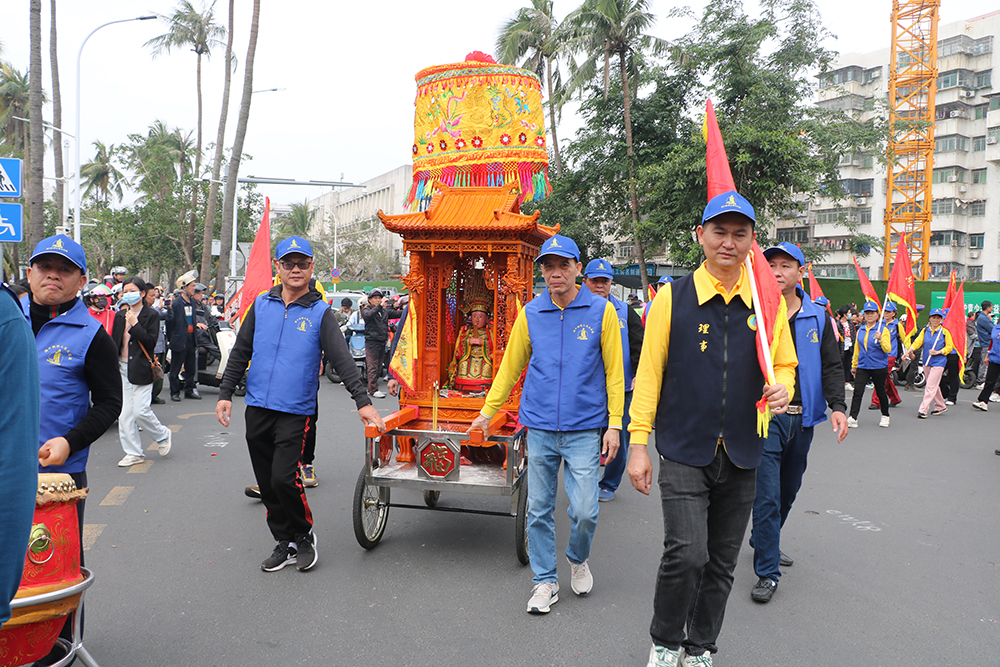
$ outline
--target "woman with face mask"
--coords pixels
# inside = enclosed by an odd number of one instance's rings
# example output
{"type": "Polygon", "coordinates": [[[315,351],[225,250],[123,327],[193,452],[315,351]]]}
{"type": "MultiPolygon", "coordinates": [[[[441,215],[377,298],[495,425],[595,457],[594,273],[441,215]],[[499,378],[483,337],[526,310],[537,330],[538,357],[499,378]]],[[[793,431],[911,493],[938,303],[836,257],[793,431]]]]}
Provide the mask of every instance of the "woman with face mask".
{"type": "Polygon", "coordinates": [[[171,432],[161,424],[151,409],[150,402],[153,381],[151,359],[155,359],[154,350],[159,334],[159,314],[145,303],[146,284],[143,279],[136,277],[124,283],[120,310],[116,313],[113,325],[112,338],[119,352],[119,367],[122,379],[123,395],[122,410],[118,420],[120,441],[126,456],[117,464],[121,467],[129,467],[144,460],[139,425],[157,441],[159,454],[164,457],[171,449],[171,432]]]}

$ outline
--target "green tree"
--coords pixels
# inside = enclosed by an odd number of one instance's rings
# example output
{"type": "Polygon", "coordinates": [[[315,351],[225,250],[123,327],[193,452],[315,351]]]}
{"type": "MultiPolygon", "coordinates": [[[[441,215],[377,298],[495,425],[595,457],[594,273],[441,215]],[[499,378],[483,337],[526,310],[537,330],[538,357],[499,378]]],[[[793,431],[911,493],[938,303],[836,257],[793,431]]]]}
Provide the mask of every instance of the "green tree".
{"type": "MultiPolygon", "coordinates": [[[[616,57],[621,90],[630,200],[630,217],[635,250],[640,267],[646,264],[645,251],[640,231],[639,206],[635,174],[635,158],[632,133],[631,104],[639,85],[640,66],[643,62],[642,54],[665,55],[670,47],[670,43],[646,33],[655,20],[648,10],[648,0],[585,0],[583,5],[565,19],[572,26],[573,36],[569,42],[570,49],[583,53],[585,60],[577,69],[570,85],[571,91],[596,77],[599,63],[603,63],[603,89],[606,97],[609,90],[612,61],[616,57]]],[[[645,271],[640,272],[644,293],[648,283],[645,271]]]]}
{"type": "Polygon", "coordinates": [[[289,212],[275,219],[275,229],[277,233],[285,236],[292,235],[304,237],[309,236],[313,222],[314,212],[309,209],[307,200],[300,203],[293,203],[289,212]]]}
{"type": "Polygon", "coordinates": [[[27,123],[17,118],[29,118],[29,77],[27,72],[22,73],[9,62],[0,62],[0,129],[3,133],[4,141],[11,155],[21,154],[28,144],[28,132],[27,123]]]}
{"type": "Polygon", "coordinates": [[[83,198],[93,196],[101,202],[107,205],[112,194],[120,202],[123,197],[123,184],[127,182],[126,178],[116,165],[114,145],[106,145],[99,140],[93,142],[96,152],[93,158],[82,165],[80,171],[81,185],[84,189],[83,198]]]}
{"type": "Polygon", "coordinates": [[[557,59],[563,54],[567,34],[560,26],[553,12],[553,0],[531,0],[531,7],[522,7],[516,15],[505,23],[497,39],[496,51],[499,62],[507,64],[517,64],[536,73],[546,85],[551,136],[557,179],[563,175],[563,166],[558,144],[557,119],[561,106],[561,82],[557,59]]]}

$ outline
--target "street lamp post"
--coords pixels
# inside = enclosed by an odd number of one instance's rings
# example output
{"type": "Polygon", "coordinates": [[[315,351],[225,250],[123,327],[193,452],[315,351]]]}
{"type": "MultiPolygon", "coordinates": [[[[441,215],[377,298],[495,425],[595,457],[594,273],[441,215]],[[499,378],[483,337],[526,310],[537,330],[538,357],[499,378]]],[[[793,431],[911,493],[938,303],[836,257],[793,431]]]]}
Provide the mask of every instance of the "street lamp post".
{"type": "Polygon", "coordinates": [[[101,28],[118,23],[156,19],[156,15],[151,15],[112,21],[103,24],[92,30],[82,42],[79,51],[76,66],[76,89],[75,112],[76,121],[75,162],[76,168],[74,178],[75,191],[74,210],[74,239],[78,244],[81,240],[80,228],[81,214],[81,190],[80,179],[81,157],[80,151],[81,121],[81,63],[83,49],[89,39],[101,28]]]}
{"type": "MultiPolygon", "coordinates": [[[[68,199],[68,194],[64,189],[63,206],[59,213],[60,215],[60,226],[64,225],[66,218],[68,199]]],[[[43,127],[48,128],[61,133],[63,136],[71,138],[75,140],[75,136],[69,133],[64,130],[42,120],[43,127]]],[[[67,139],[64,143],[64,164],[69,164],[69,142],[67,139]]],[[[12,116],[12,118],[25,122],[32,122],[27,118],[12,116]]],[[[61,180],[64,185],[73,177],[64,177],[54,180],[61,180]]]]}

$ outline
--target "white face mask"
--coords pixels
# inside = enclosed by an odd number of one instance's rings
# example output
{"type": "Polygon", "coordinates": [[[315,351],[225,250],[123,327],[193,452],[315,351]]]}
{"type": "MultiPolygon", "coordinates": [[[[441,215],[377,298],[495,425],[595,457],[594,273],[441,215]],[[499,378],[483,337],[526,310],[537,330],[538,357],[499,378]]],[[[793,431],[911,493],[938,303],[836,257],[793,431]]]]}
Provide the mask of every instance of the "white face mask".
{"type": "Polygon", "coordinates": [[[137,292],[128,292],[124,293],[122,297],[122,301],[130,306],[137,304],[141,299],[142,297],[140,292],[136,291],[137,292]]]}

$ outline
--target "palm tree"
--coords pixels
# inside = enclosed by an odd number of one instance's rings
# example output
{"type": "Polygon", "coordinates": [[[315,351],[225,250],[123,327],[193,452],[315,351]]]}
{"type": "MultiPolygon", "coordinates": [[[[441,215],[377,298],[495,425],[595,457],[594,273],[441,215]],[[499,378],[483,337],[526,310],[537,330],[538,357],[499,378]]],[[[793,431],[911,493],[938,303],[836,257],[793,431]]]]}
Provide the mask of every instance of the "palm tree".
{"type": "Polygon", "coordinates": [[[275,220],[275,230],[280,234],[304,237],[308,236],[312,227],[314,212],[309,209],[307,200],[300,203],[293,203],[289,212],[275,220]]]}
{"type": "Polygon", "coordinates": [[[210,183],[203,236],[203,243],[200,275],[207,276],[211,274],[211,249],[215,225],[219,184],[223,159],[225,132],[227,120],[231,86],[231,75],[235,65],[232,52],[234,15],[234,0],[229,0],[229,14],[226,49],[224,59],[227,64],[224,81],[224,87],[221,113],[212,168],[212,174],[210,183]]]}
{"type": "Polygon", "coordinates": [[[161,201],[167,198],[175,182],[182,179],[191,169],[191,159],[194,147],[190,132],[185,135],[178,127],[172,130],[162,121],[158,120],[152,123],[145,137],[131,135],[140,142],[134,143],[128,150],[127,165],[138,174],[136,186],[146,197],[161,201]]]}
{"type": "Polygon", "coordinates": [[[7,62],[0,62],[0,128],[3,132],[5,142],[12,153],[18,153],[24,150],[28,144],[27,123],[16,118],[29,118],[29,77],[27,73],[22,73],[7,62]]]}
{"type": "MultiPolygon", "coordinates": [[[[565,22],[573,26],[573,35],[568,44],[569,48],[585,54],[585,60],[577,69],[568,89],[571,92],[596,76],[599,63],[603,63],[603,88],[607,99],[613,57],[617,56],[623,94],[623,118],[629,169],[629,188],[633,238],[639,266],[646,267],[645,250],[639,234],[638,202],[635,178],[635,156],[633,148],[630,110],[632,91],[639,88],[639,61],[642,54],[663,55],[671,48],[669,42],[645,33],[655,20],[653,15],[647,11],[649,0],[585,0],[584,4],[570,15],[565,22]]],[[[648,282],[646,271],[642,268],[640,274],[644,294],[647,290],[648,282]]]]}
{"type": "Polygon", "coordinates": [[[114,145],[106,145],[100,141],[94,141],[93,145],[96,149],[96,154],[91,160],[81,166],[80,174],[85,197],[93,195],[107,204],[112,194],[120,201],[123,197],[123,184],[126,180],[125,177],[115,164],[113,158],[115,151],[114,145]]]}
{"type": "Polygon", "coordinates": [[[221,235],[221,248],[218,271],[218,277],[215,284],[217,289],[225,289],[225,279],[228,274],[229,255],[231,251],[231,238],[233,230],[236,192],[238,185],[238,175],[249,116],[252,94],[254,60],[259,28],[260,0],[254,0],[249,42],[245,66],[244,84],[237,127],[228,170],[227,181],[229,185],[225,191],[225,197],[221,235]]]}
{"type": "MultiPolygon", "coordinates": [[[[52,83],[53,105],[53,127],[62,128],[62,116],[61,95],[57,51],[57,29],[56,12],[57,0],[50,0],[50,64],[52,83]]],[[[56,207],[59,223],[63,223],[62,215],[64,208],[65,187],[64,180],[64,170],[62,146],[62,135],[59,129],[54,129],[53,144],[56,185],[55,193],[56,207]]]]}
{"type": "Polygon", "coordinates": [[[42,122],[43,93],[42,88],[42,67],[41,0],[30,0],[29,11],[30,52],[29,61],[29,118],[36,120],[30,124],[30,143],[27,153],[29,157],[25,170],[29,175],[26,186],[29,208],[28,237],[29,247],[33,248],[44,236],[44,204],[43,189],[44,167],[44,129],[42,122]]]}
{"type": "Polygon", "coordinates": [[[566,34],[561,28],[553,13],[553,0],[531,0],[533,6],[521,8],[515,16],[504,24],[496,43],[497,57],[501,63],[516,64],[523,59],[521,67],[533,71],[546,82],[553,151],[557,178],[562,176],[562,165],[557,137],[556,118],[561,106],[559,99],[560,80],[558,67],[553,71],[553,64],[563,50],[566,34]]]}

